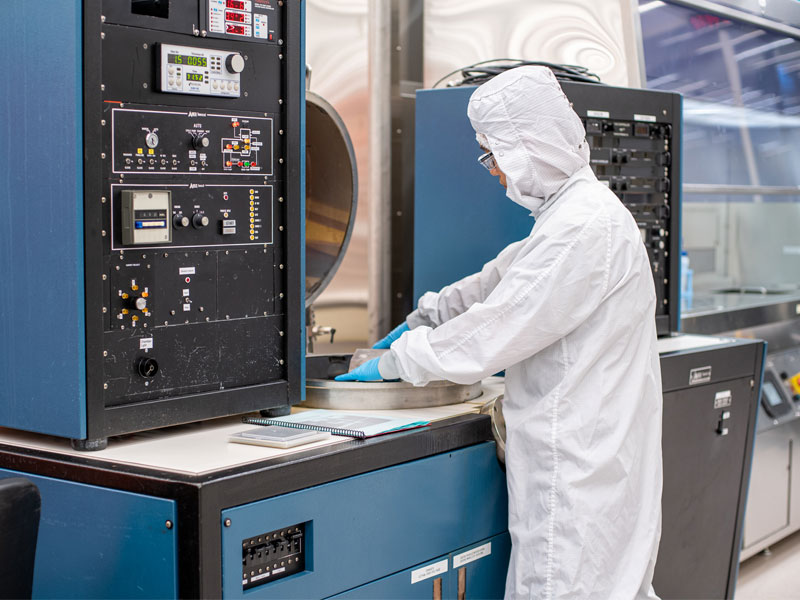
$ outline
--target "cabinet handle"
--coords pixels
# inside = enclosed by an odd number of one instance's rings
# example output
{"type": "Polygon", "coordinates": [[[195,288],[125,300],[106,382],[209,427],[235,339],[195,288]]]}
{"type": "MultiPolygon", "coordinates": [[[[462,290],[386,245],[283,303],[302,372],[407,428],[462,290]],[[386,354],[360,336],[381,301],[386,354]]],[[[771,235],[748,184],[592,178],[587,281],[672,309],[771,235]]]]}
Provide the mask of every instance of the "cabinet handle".
{"type": "Polygon", "coordinates": [[[442,600],[442,578],[436,578],[433,583],[433,600],[442,600]]]}
{"type": "Polygon", "coordinates": [[[466,571],[467,567],[465,566],[458,569],[458,587],[457,596],[458,600],[466,600],[466,571]]]}

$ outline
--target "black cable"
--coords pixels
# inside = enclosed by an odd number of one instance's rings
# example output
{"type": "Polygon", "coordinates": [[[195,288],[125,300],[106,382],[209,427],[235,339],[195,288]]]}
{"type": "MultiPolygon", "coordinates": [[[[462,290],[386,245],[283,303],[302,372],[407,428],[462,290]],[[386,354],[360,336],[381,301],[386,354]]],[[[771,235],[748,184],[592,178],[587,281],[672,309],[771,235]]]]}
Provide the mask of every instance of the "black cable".
{"type": "Polygon", "coordinates": [[[585,67],[574,65],[557,64],[541,61],[528,61],[520,59],[513,59],[503,58],[483,61],[457,69],[447,74],[436,82],[433,86],[435,88],[444,80],[457,73],[461,73],[462,80],[454,82],[448,82],[447,87],[457,87],[471,85],[479,85],[508,70],[522,66],[542,66],[550,68],[559,81],[573,81],[597,84],[601,83],[599,76],[591,72],[585,67]],[[509,63],[492,65],[491,63],[509,63]]]}

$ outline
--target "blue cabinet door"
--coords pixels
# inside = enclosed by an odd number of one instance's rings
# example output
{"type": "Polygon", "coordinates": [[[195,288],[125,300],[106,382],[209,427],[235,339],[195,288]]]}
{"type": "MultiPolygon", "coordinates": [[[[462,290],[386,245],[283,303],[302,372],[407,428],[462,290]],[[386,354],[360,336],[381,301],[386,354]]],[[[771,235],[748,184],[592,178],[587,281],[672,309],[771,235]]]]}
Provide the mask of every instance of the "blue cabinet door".
{"type": "Polygon", "coordinates": [[[448,556],[443,556],[429,562],[378,580],[331,597],[337,599],[367,600],[384,599],[411,600],[431,600],[435,598],[456,598],[449,570],[450,562],[448,556]]]}
{"type": "Polygon", "coordinates": [[[450,554],[450,588],[453,592],[453,598],[481,600],[500,599],[504,597],[506,576],[508,568],[511,545],[509,533],[506,532],[450,554]]]}

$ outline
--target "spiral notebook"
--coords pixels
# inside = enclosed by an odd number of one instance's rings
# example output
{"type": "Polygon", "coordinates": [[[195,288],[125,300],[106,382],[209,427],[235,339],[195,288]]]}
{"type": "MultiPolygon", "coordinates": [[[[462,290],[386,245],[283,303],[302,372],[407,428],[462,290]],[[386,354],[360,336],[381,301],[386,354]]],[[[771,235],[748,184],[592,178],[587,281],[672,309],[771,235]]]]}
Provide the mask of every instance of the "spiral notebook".
{"type": "Polygon", "coordinates": [[[359,439],[363,439],[430,425],[430,421],[422,421],[411,418],[393,418],[362,413],[351,413],[322,409],[304,411],[283,417],[271,418],[263,418],[245,417],[241,420],[245,423],[264,426],[275,425],[293,428],[328,432],[334,435],[352,437],[359,439]]]}

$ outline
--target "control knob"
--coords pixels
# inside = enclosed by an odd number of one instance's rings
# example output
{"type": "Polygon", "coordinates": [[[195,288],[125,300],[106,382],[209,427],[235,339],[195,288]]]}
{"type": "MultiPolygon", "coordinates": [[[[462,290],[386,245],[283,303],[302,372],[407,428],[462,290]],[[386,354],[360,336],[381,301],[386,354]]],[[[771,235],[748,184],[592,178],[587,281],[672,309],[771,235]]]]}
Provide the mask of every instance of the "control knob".
{"type": "Polygon", "coordinates": [[[192,224],[194,227],[199,229],[205,227],[210,223],[209,219],[206,215],[199,213],[195,213],[192,218],[192,224]]]}
{"type": "Polygon", "coordinates": [[[206,134],[201,133],[193,135],[192,140],[192,146],[197,150],[203,150],[207,149],[210,145],[210,141],[206,134]]]}
{"type": "Polygon", "coordinates": [[[190,223],[190,219],[186,216],[178,212],[173,218],[173,224],[175,228],[181,228],[188,227],[190,223]]]}
{"type": "Polygon", "coordinates": [[[225,62],[227,70],[233,74],[241,73],[244,69],[245,63],[244,59],[241,54],[234,53],[228,55],[225,62]]]}

